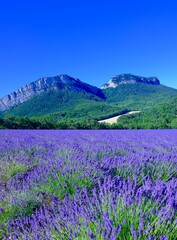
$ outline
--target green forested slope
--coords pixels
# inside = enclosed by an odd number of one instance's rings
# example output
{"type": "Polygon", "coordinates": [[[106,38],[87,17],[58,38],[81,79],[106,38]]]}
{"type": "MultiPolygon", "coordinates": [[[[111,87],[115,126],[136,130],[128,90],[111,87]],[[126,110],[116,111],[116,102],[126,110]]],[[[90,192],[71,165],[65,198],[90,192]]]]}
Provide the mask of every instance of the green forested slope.
{"type": "Polygon", "coordinates": [[[8,115],[12,116],[33,117],[50,117],[57,120],[69,118],[74,119],[99,119],[105,117],[113,116],[114,115],[121,114],[123,109],[121,107],[108,103],[104,100],[92,94],[84,92],[76,92],[65,90],[58,91],[52,91],[40,94],[25,102],[17,106],[12,107],[10,110],[1,113],[1,116],[8,116],[8,115]]]}
{"type": "Polygon", "coordinates": [[[165,103],[162,103],[158,104],[158,106],[147,109],[142,110],[142,112],[138,114],[135,115],[123,116],[118,120],[117,124],[116,124],[118,128],[137,129],[146,128],[144,129],[165,128],[177,128],[177,98],[170,100],[165,103]]]}
{"type": "Polygon", "coordinates": [[[146,108],[150,108],[156,106],[157,106],[161,103],[164,103],[172,99],[177,96],[177,90],[163,85],[150,85],[138,83],[136,84],[123,84],[119,86],[116,88],[110,88],[103,90],[107,99],[107,102],[128,108],[134,110],[140,110],[146,108]]]}

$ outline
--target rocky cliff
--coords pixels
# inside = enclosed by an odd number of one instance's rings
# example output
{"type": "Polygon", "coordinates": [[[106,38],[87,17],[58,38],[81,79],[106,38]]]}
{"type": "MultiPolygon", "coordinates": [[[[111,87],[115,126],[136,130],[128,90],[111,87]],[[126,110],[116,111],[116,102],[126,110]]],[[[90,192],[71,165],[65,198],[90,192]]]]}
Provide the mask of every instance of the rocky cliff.
{"type": "Polygon", "coordinates": [[[3,111],[8,109],[13,106],[18,105],[28,100],[34,96],[40,94],[40,93],[55,90],[66,89],[72,91],[82,91],[86,92],[91,93],[101,98],[104,98],[104,95],[100,89],[98,88],[82,82],[79,79],[71,77],[65,74],[61,75],[60,75],[53,77],[46,77],[38,79],[38,80],[26,85],[22,87],[16,91],[0,99],[0,111],[3,111]]]}
{"type": "Polygon", "coordinates": [[[118,87],[119,85],[126,84],[132,84],[141,83],[155,85],[159,85],[160,83],[160,82],[157,77],[142,77],[130,74],[120,74],[122,75],[118,75],[112,78],[105,84],[101,87],[101,89],[114,88],[118,87]]]}

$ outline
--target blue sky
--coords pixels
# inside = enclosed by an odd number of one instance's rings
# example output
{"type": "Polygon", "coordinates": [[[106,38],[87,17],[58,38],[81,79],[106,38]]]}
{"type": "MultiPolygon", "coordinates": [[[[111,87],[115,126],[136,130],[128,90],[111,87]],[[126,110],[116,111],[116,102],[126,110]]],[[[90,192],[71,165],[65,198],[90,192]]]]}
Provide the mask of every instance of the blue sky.
{"type": "Polygon", "coordinates": [[[162,84],[177,88],[177,2],[170,0],[166,1],[160,0],[86,0],[42,0],[11,1],[7,0],[0,3],[0,97],[5,95],[28,83],[36,80],[41,77],[52,76],[65,73],[78,78],[83,81],[96,86],[100,86],[106,82],[114,75],[124,73],[130,73],[143,76],[157,76],[160,80],[162,84]]]}

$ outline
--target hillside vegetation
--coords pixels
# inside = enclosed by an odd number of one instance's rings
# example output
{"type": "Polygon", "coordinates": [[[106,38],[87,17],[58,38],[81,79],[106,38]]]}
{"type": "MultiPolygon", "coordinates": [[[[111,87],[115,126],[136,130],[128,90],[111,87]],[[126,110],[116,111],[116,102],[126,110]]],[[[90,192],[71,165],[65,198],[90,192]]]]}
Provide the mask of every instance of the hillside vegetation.
{"type": "MultiPolygon", "coordinates": [[[[79,119],[65,118],[56,120],[52,117],[29,118],[25,117],[7,117],[4,119],[0,119],[0,128],[29,129],[27,128],[34,129],[156,129],[177,128],[177,98],[176,98],[164,104],[160,103],[157,107],[146,109],[137,114],[131,115],[126,115],[122,116],[118,119],[117,123],[112,124],[100,123],[95,119],[88,119],[83,117],[79,119]]],[[[125,113],[120,111],[118,115],[125,113]]]]}
{"type": "Polygon", "coordinates": [[[177,98],[174,99],[165,103],[162,103],[157,106],[153,108],[146,109],[138,114],[136,115],[130,115],[122,116],[116,124],[118,128],[131,129],[150,129],[159,128],[157,129],[164,128],[177,128],[177,98]]]}
{"type": "Polygon", "coordinates": [[[122,113],[122,109],[118,106],[107,103],[106,101],[92,94],[84,92],[73,92],[66,90],[61,90],[59,91],[54,91],[46,92],[36,96],[29,100],[17,106],[10,108],[10,110],[1,113],[1,116],[8,116],[35,117],[48,117],[52,118],[56,120],[69,118],[76,119],[98,119],[106,116],[110,116],[122,113]]]}
{"type": "Polygon", "coordinates": [[[136,84],[124,84],[120,85],[116,88],[112,88],[104,89],[103,91],[106,97],[108,103],[116,104],[117,105],[128,108],[132,110],[140,110],[157,106],[161,103],[165,103],[170,100],[176,97],[177,97],[177,90],[163,85],[150,85],[138,83],[136,84]]]}
{"type": "MultiPolygon", "coordinates": [[[[17,129],[21,128],[42,129],[101,129],[105,128],[108,129],[112,128],[119,129],[130,129],[163,128],[177,128],[177,111],[176,107],[177,99],[177,90],[160,84],[149,84],[138,82],[131,84],[127,82],[126,84],[120,84],[119,77],[123,82],[125,77],[129,79],[136,78],[138,76],[130,75],[121,75],[110,80],[104,89],[100,89],[90,86],[89,87],[92,91],[92,93],[87,91],[82,88],[72,89],[67,88],[51,90],[35,95],[30,99],[5,111],[0,112],[0,128],[13,128],[17,129]],[[117,123],[113,124],[98,123],[98,121],[124,114],[131,111],[140,111],[140,114],[128,116],[123,116],[119,118],[117,123]],[[114,81],[117,87],[109,87],[109,84],[114,84],[110,81],[114,81]],[[100,93],[96,96],[95,91],[100,93]]],[[[85,86],[82,82],[76,82],[79,84],[85,86]]],[[[76,80],[69,78],[71,82],[76,80]]]]}

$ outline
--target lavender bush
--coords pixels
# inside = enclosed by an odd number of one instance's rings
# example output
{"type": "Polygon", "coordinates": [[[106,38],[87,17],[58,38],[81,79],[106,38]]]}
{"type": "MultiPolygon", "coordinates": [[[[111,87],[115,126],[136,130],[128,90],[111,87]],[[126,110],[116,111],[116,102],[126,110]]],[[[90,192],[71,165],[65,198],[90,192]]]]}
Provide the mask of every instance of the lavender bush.
{"type": "Polygon", "coordinates": [[[66,239],[85,240],[89,239],[104,240],[124,239],[131,240],[137,239],[141,240],[148,239],[173,240],[177,239],[177,131],[170,130],[104,131],[19,131],[12,130],[6,131],[0,130],[0,239],[47,240],[51,239],[58,240],[66,239]]]}

